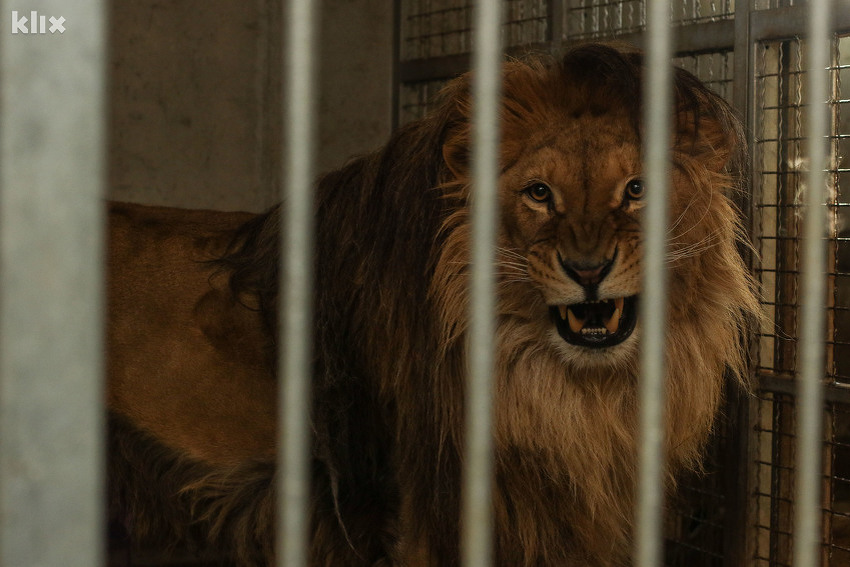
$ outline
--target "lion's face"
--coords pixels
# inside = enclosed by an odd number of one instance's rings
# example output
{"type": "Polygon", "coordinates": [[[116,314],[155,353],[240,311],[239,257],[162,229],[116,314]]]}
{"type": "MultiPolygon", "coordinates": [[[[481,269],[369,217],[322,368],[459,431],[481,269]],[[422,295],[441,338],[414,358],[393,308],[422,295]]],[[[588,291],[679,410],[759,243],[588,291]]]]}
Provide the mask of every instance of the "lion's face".
{"type": "Polygon", "coordinates": [[[626,119],[618,114],[592,115],[588,113],[565,121],[531,137],[524,151],[505,170],[501,180],[500,194],[503,217],[500,276],[513,293],[520,292],[520,279],[529,297],[528,325],[538,325],[552,346],[572,361],[590,364],[609,363],[621,360],[632,353],[636,342],[637,302],[641,281],[640,213],[644,191],[639,148],[626,119]],[[542,296],[542,302],[534,300],[533,295],[542,296]]]}
{"type": "MultiPolygon", "coordinates": [[[[506,65],[501,112],[500,187],[501,222],[498,246],[498,350],[504,374],[533,370],[558,382],[565,376],[579,377],[585,369],[595,376],[635,377],[641,318],[638,308],[642,282],[642,225],[644,192],[653,192],[642,180],[640,104],[636,102],[638,63],[595,59],[581,52],[561,67],[529,66],[518,63],[506,65]]],[[[740,236],[734,206],[727,194],[734,189],[733,159],[739,159],[740,135],[730,109],[688,74],[678,74],[672,138],[667,260],[669,279],[667,314],[668,364],[684,358],[678,350],[696,352],[691,342],[702,341],[698,348],[715,348],[702,340],[708,334],[724,345],[711,354],[740,373],[743,368],[737,343],[740,327],[755,305],[748,278],[736,246],[740,236]]],[[[443,344],[452,344],[466,327],[465,270],[469,250],[470,140],[467,90],[457,90],[459,117],[453,118],[442,149],[448,175],[440,190],[456,206],[444,221],[439,262],[431,288],[437,300],[443,344]]]]}

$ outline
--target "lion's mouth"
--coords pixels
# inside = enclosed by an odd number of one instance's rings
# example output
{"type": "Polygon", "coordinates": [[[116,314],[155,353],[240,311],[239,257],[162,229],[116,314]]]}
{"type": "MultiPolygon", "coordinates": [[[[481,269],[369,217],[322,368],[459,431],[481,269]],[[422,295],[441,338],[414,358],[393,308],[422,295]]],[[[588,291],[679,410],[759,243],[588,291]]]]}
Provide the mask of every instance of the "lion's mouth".
{"type": "Polygon", "coordinates": [[[630,296],[611,299],[591,301],[567,305],[551,306],[550,311],[559,334],[567,342],[574,345],[590,348],[601,348],[614,346],[626,340],[633,332],[637,318],[637,296],[630,296]]]}

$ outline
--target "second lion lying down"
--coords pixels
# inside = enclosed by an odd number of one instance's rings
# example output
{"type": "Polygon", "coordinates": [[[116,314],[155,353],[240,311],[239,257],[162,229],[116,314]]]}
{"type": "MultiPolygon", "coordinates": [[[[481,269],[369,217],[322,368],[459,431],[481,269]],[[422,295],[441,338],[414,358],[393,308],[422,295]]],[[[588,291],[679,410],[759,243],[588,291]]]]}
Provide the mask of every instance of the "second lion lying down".
{"type": "MultiPolygon", "coordinates": [[[[626,50],[592,44],[572,49],[559,61],[541,58],[504,65],[499,200],[494,514],[496,563],[501,566],[623,565],[629,552],[636,476],[638,347],[643,319],[654,315],[636,311],[641,288],[643,196],[653,190],[641,180],[640,54],[626,50]]],[[[321,566],[450,566],[458,564],[469,239],[470,84],[466,75],[449,84],[433,114],[400,129],[383,148],[323,177],[318,184],[312,439],[311,565],[321,566]]],[[[174,536],[222,551],[242,566],[273,564],[276,353],[279,207],[259,216],[114,205],[111,210],[109,355],[110,469],[113,511],[140,537],[174,536]]],[[[669,476],[696,465],[722,398],[725,370],[744,375],[741,336],[757,306],[750,280],[736,248],[742,234],[729,195],[740,183],[734,172],[742,149],[741,130],[726,104],[688,73],[677,71],[670,221],[666,469],[669,476]]]]}

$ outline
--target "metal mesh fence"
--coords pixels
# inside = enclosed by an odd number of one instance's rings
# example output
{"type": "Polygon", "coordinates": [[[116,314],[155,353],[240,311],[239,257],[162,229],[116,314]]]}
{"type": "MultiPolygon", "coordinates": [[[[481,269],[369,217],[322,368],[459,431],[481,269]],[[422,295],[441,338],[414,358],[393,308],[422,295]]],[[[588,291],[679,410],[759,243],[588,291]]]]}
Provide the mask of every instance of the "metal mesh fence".
{"type": "MultiPolygon", "coordinates": [[[[594,39],[614,35],[639,32],[646,28],[646,19],[645,2],[641,0],[570,0],[565,3],[563,33],[562,40],[585,39],[594,39]]],[[[701,0],[685,0],[670,3],[670,16],[675,25],[691,24],[729,19],[734,15],[734,0],[705,1],[701,0]]]]}
{"type": "MultiPolygon", "coordinates": [[[[782,567],[792,565],[792,551],[795,454],[796,400],[794,395],[764,390],[758,398],[755,430],[757,441],[755,462],[757,482],[754,498],[756,535],[755,540],[754,564],[759,566],[782,567]]],[[[850,405],[845,401],[830,401],[824,409],[826,418],[823,451],[822,564],[829,567],[841,567],[850,564],[850,405]]]]}
{"type": "Polygon", "coordinates": [[[692,73],[715,92],[731,103],[733,92],[734,52],[730,50],[722,50],[713,52],[688,54],[684,56],[675,58],[673,64],[692,73]]]}
{"type": "Polygon", "coordinates": [[[800,0],[751,0],[753,10],[765,10],[793,6],[800,3],[800,0]]]}
{"type": "Polygon", "coordinates": [[[399,108],[399,121],[403,124],[423,117],[432,109],[438,93],[447,82],[444,80],[436,80],[432,81],[424,81],[405,84],[401,88],[399,108]]]}
{"type": "MultiPolygon", "coordinates": [[[[402,43],[401,56],[403,60],[430,58],[472,52],[472,3],[468,0],[408,0],[402,4],[402,43]]],[[[502,0],[504,4],[505,22],[502,27],[502,44],[507,47],[543,42],[547,39],[548,19],[548,2],[544,0],[502,0]]]]}
{"type": "Polygon", "coordinates": [[[826,487],[825,510],[825,541],[828,555],[831,565],[850,565],[850,405],[835,403],[831,405],[827,418],[826,425],[828,436],[826,450],[825,469],[829,480],[826,487]]]}
{"type": "Polygon", "coordinates": [[[645,3],[640,0],[624,0],[617,1],[570,2],[564,14],[564,39],[570,38],[583,39],[597,38],[619,33],[636,32],[644,28],[646,24],[645,3]]]}
{"type": "MultiPolygon", "coordinates": [[[[553,3],[545,0],[504,0],[505,20],[502,30],[502,42],[506,48],[538,44],[552,39],[563,41],[604,38],[622,34],[640,32],[646,28],[645,0],[559,0],[558,6],[560,37],[553,37],[554,27],[551,23],[553,3]]],[[[471,52],[472,4],[467,0],[406,0],[402,3],[401,24],[401,60],[423,59],[467,53],[471,52]]],[[[681,25],[732,19],[735,9],[734,0],[685,0],[670,3],[670,16],[674,24],[681,25]]]]}
{"type": "MultiPolygon", "coordinates": [[[[792,550],[796,425],[796,402],[791,381],[798,371],[800,272],[801,196],[807,191],[802,174],[808,166],[803,150],[808,104],[803,66],[806,42],[797,38],[759,43],[756,47],[755,90],[757,105],[754,151],[754,228],[759,259],[754,271],[761,285],[765,318],[755,349],[757,371],[763,381],[756,421],[756,519],[755,558],[758,565],[782,566],[791,564],[792,550]]],[[[829,227],[827,331],[825,380],[829,402],[825,410],[822,540],[824,565],[847,565],[850,560],[850,487],[848,483],[850,416],[846,384],[850,370],[848,340],[850,297],[846,246],[848,210],[847,183],[849,121],[841,116],[848,100],[847,67],[850,60],[850,37],[840,36],[834,39],[831,67],[830,182],[827,201],[829,227]]]]}
{"type": "MultiPolygon", "coordinates": [[[[426,63],[417,70],[428,69],[428,61],[441,62],[424,73],[423,79],[403,78],[399,86],[398,121],[402,124],[423,116],[439,87],[456,74],[468,68],[468,61],[457,59],[471,53],[472,5],[468,0],[404,0],[401,4],[400,27],[400,61],[426,63]]],[[[553,3],[542,0],[504,0],[504,23],[502,27],[502,44],[509,50],[547,49],[554,44],[592,39],[610,39],[618,36],[641,33],[646,27],[645,0],[562,0],[553,3]]],[[[723,48],[702,49],[680,55],[674,63],[694,73],[721,95],[731,100],[733,63],[733,51],[730,45],[723,48]]],[[[734,0],[671,2],[670,17],[677,25],[692,25],[728,20],[734,15],[734,0]]]]}
{"type": "Polygon", "coordinates": [[[838,39],[834,75],[833,117],[832,150],[835,157],[832,169],[834,187],[830,204],[832,232],[830,276],[832,319],[830,343],[832,350],[830,375],[839,383],[850,383],[850,37],[845,36],[838,39]]]}
{"type": "Polygon", "coordinates": [[[729,501],[729,494],[734,487],[729,486],[730,477],[721,474],[732,449],[727,429],[728,424],[724,422],[719,425],[717,433],[712,440],[704,465],[705,475],[694,474],[681,480],[678,491],[669,499],[666,532],[665,564],[669,567],[722,567],[727,565],[726,550],[729,527],[727,521],[730,507],[735,505],[729,501]]]}
{"type": "MultiPolygon", "coordinates": [[[[756,96],[759,103],[756,124],[754,155],[755,232],[759,259],[755,272],[761,286],[766,324],[762,329],[757,344],[757,369],[761,372],[791,375],[796,369],[798,324],[800,256],[801,196],[805,190],[801,173],[807,166],[802,147],[804,140],[806,95],[801,61],[805,44],[800,39],[760,43],[756,52],[756,96]]],[[[831,184],[828,203],[830,227],[830,257],[828,285],[830,327],[825,374],[831,382],[847,382],[850,378],[850,339],[847,335],[850,321],[850,246],[850,197],[846,186],[850,179],[847,160],[850,148],[850,121],[847,116],[850,87],[846,81],[850,59],[850,36],[836,38],[832,68],[833,90],[831,98],[832,120],[830,135],[832,155],[830,170],[831,184]]]]}
{"type": "Polygon", "coordinates": [[[792,502],[794,443],[794,412],[793,399],[789,396],[766,391],[759,401],[758,421],[756,426],[758,455],[756,460],[757,472],[757,488],[755,493],[757,516],[756,522],[757,532],[755,558],[758,565],[780,566],[790,564],[792,526],[792,502]]]}
{"type": "MultiPolygon", "coordinates": [[[[688,54],[674,59],[674,64],[692,73],[713,90],[731,103],[733,87],[734,51],[728,50],[713,52],[688,54]]],[[[437,95],[449,79],[408,82],[401,85],[399,105],[399,122],[403,124],[423,117],[432,109],[437,95]]]]}

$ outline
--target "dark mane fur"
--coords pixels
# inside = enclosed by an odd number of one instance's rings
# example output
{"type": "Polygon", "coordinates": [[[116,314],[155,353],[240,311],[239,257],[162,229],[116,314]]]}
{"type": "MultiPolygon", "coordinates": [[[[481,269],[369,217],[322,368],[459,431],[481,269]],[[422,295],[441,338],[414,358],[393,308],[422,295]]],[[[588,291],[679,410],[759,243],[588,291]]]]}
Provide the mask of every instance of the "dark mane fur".
{"type": "Polygon", "coordinates": [[[273,557],[275,504],[272,486],[274,479],[274,463],[262,462],[248,463],[238,468],[223,470],[183,457],[162,445],[118,416],[111,415],[109,421],[109,500],[112,519],[122,525],[140,542],[164,543],[172,549],[179,544],[197,553],[222,553],[239,558],[240,564],[249,567],[266,565],[268,557],[273,557]]]}

